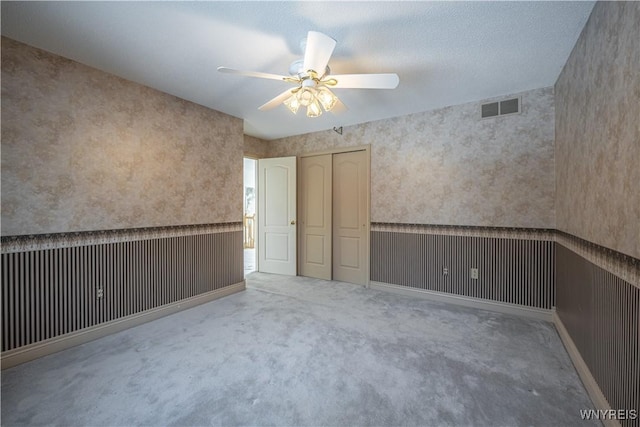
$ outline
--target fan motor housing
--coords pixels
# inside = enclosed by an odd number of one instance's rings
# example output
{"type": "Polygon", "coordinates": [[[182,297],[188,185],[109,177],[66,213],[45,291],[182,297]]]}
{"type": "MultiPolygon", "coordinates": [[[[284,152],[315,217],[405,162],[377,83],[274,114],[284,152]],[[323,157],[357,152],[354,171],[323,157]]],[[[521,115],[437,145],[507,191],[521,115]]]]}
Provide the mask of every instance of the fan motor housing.
{"type": "MultiPolygon", "coordinates": [[[[289,74],[292,76],[296,76],[301,77],[308,76],[307,70],[304,70],[304,59],[300,59],[292,62],[289,68],[289,74]]],[[[317,75],[321,78],[330,74],[330,69],[328,65],[327,65],[323,74],[317,73],[317,75]]]]}

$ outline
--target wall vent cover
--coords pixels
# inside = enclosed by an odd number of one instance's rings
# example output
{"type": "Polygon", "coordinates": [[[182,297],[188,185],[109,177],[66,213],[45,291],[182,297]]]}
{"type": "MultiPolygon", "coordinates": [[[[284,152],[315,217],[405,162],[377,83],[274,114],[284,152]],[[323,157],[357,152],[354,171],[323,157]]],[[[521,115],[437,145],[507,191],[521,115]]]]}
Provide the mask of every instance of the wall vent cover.
{"type": "Polygon", "coordinates": [[[487,118],[504,115],[520,113],[520,98],[514,98],[505,100],[487,103],[481,105],[481,118],[487,118]]]}
{"type": "Polygon", "coordinates": [[[482,118],[494,117],[495,116],[499,115],[499,103],[497,102],[492,102],[494,103],[489,103],[481,105],[481,110],[482,118]]]}

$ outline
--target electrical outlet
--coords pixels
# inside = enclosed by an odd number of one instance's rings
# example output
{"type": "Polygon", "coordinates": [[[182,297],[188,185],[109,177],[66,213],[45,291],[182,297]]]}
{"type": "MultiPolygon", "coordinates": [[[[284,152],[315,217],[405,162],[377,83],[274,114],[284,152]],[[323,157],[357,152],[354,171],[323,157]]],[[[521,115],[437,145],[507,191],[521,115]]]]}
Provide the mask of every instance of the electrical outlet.
{"type": "Polygon", "coordinates": [[[470,271],[470,275],[471,279],[478,279],[479,275],[479,273],[478,268],[471,268],[470,271]]]}
{"type": "Polygon", "coordinates": [[[448,275],[449,272],[447,267],[443,267],[443,273],[441,274],[445,275],[448,275]]]}
{"type": "Polygon", "coordinates": [[[98,289],[97,292],[97,298],[102,298],[103,296],[103,289],[98,289]]]}

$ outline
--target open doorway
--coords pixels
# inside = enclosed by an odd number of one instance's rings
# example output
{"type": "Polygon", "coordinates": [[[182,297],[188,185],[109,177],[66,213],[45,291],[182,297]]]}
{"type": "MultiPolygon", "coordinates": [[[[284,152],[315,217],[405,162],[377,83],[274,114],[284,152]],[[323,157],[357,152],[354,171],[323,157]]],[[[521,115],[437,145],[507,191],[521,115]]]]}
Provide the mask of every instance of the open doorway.
{"type": "Polygon", "coordinates": [[[243,166],[244,173],[243,184],[243,206],[244,211],[243,216],[244,254],[244,272],[245,276],[250,273],[257,270],[256,243],[256,227],[257,187],[256,182],[257,160],[245,156],[243,166]]]}

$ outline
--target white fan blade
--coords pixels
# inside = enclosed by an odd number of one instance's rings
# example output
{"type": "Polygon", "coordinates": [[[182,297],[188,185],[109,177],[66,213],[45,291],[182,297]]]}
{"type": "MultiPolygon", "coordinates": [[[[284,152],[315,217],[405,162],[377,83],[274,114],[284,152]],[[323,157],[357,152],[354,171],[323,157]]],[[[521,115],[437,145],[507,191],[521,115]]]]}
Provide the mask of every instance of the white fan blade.
{"type": "Polygon", "coordinates": [[[285,81],[291,77],[287,77],[273,74],[251,71],[243,71],[229,68],[225,67],[218,67],[217,70],[222,73],[234,74],[238,75],[268,79],[278,80],[285,81]]]}
{"type": "Polygon", "coordinates": [[[309,31],[307,37],[304,60],[303,64],[304,72],[311,70],[316,71],[320,77],[325,73],[325,70],[336,44],[336,41],[330,37],[322,33],[314,31],[309,31]]]}
{"type": "Polygon", "coordinates": [[[333,89],[349,88],[388,89],[395,89],[399,83],[399,78],[397,74],[393,73],[386,74],[354,74],[332,75],[329,76],[329,81],[332,79],[336,81],[335,85],[328,83],[327,86],[333,89]]]}
{"type": "Polygon", "coordinates": [[[336,104],[331,108],[330,113],[335,114],[340,114],[344,112],[348,111],[348,109],[344,103],[343,104],[339,98],[338,97],[336,104]]]}
{"type": "Polygon", "coordinates": [[[291,88],[293,89],[288,89],[272,99],[258,108],[259,110],[264,111],[272,109],[276,107],[282,103],[285,100],[292,95],[292,91],[296,88],[291,88]]]}

